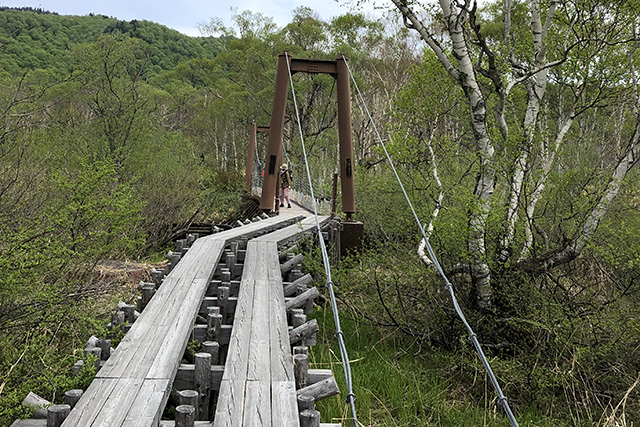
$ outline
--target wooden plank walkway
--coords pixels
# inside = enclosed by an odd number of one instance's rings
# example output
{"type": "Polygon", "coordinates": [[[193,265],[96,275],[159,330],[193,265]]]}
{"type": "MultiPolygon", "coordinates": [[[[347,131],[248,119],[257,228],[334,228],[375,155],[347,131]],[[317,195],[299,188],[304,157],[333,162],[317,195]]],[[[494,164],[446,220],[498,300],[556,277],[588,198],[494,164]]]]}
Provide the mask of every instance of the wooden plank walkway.
{"type": "Polygon", "coordinates": [[[171,387],[201,304],[227,241],[243,236],[250,238],[284,225],[294,223],[300,216],[284,214],[277,217],[198,239],[172,272],[168,275],[156,294],[98,374],[64,423],[62,427],[81,426],[85,427],[142,426],[157,426],[170,393],[171,387]]]}
{"type": "MultiPolygon", "coordinates": [[[[153,297],[104,365],[62,425],[92,427],[174,426],[176,422],[160,420],[172,388],[192,389],[195,385],[194,365],[180,365],[189,339],[206,340],[207,325],[195,325],[196,316],[207,314],[209,306],[218,304],[218,298],[210,293],[220,284],[210,280],[220,268],[222,256],[234,240],[242,239],[246,245],[242,278],[234,282],[239,295],[227,295],[225,300],[233,318],[233,325],[222,325],[215,340],[226,349],[226,365],[211,365],[211,389],[219,393],[214,421],[196,421],[195,427],[300,427],[296,386],[282,274],[294,264],[281,268],[278,251],[280,247],[315,231],[316,220],[308,212],[295,205],[290,209],[283,209],[281,215],[196,240],[158,289],[153,297]]],[[[332,377],[331,370],[308,370],[309,385],[323,382],[332,377]]],[[[46,427],[46,420],[18,420],[12,425],[18,427],[46,427]]],[[[240,268],[233,252],[229,266],[239,274],[240,268]]],[[[320,217],[321,226],[329,221],[329,217],[320,217]]],[[[340,425],[322,423],[321,427],[336,427],[340,425]]]]}
{"type": "MultiPolygon", "coordinates": [[[[299,427],[295,382],[289,338],[282,279],[277,245],[315,229],[315,219],[310,217],[301,222],[252,240],[248,242],[244,268],[224,372],[213,427],[299,427]]],[[[326,221],[329,217],[323,217],[322,222],[326,221]]]]}

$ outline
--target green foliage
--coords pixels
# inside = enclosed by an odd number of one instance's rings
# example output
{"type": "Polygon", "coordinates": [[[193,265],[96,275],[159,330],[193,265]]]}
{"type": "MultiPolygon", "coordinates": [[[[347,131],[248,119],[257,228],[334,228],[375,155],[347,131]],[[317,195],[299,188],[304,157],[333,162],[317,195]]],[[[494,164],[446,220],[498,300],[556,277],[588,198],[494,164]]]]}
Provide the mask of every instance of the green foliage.
{"type": "Polygon", "coordinates": [[[0,11],[0,70],[12,76],[18,76],[28,69],[48,69],[58,76],[63,76],[70,71],[71,50],[76,45],[95,42],[104,34],[116,34],[142,42],[146,47],[146,58],[150,63],[147,76],[163,70],[169,70],[181,63],[191,59],[215,57],[225,43],[221,40],[213,37],[192,38],[161,25],[147,21],[121,21],[101,15],[73,16],[40,13],[28,11],[6,9],[0,11]]]}
{"type": "MultiPolygon", "coordinates": [[[[432,347],[422,348],[413,341],[402,337],[388,329],[374,327],[345,307],[341,307],[341,323],[351,363],[358,418],[360,423],[369,426],[453,426],[470,425],[509,426],[508,422],[494,405],[491,386],[486,377],[481,376],[482,366],[467,351],[456,354],[440,351],[432,347]],[[471,380],[474,384],[468,384],[460,379],[471,380]],[[477,401],[469,397],[478,393],[477,401]],[[476,374],[478,378],[467,378],[476,374]]],[[[310,349],[310,368],[332,369],[340,388],[341,395],[324,400],[317,405],[323,422],[340,422],[345,425],[351,422],[350,408],[345,402],[346,388],[337,345],[333,334],[335,330],[329,306],[313,313],[320,325],[317,345],[310,349]]],[[[555,417],[542,415],[535,406],[521,408],[517,415],[520,426],[570,426],[577,425],[555,417]]]]}

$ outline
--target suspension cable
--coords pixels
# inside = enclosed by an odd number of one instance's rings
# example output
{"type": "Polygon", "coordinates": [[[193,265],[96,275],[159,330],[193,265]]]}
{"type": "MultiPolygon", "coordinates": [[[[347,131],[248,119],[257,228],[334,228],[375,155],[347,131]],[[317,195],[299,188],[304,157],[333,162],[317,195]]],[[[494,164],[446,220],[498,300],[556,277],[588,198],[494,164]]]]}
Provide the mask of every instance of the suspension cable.
{"type": "Polygon", "coordinates": [[[456,312],[467,330],[469,335],[468,339],[472,342],[490,379],[493,387],[498,397],[498,402],[502,407],[512,427],[518,427],[518,424],[505,396],[489,363],[482,349],[477,336],[467,321],[454,293],[453,285],[449,281],[440,264],[425,232],[425,228],[422,224],[407,193],[398,173],[372,117],[354,77],[350,70],[348,62],[345,57],[341,57],[344,61],[360,100],[365,110],[392,169],[405,197],[419,228],[431,259],[435,267],[445,282],[445,288],[449,293],[456,312]]]}
{"type": "Polygon", "coordinates": [[[289,77],[300,136],[307,176],[310,188],[310,196],[313,202],[313,207],[317,231],[325,270],[326,280],[326,286],[329,291],[331,304],[336,331],[335,335],[337,339],[341,355],[342,364],[347,387],[347,401],[350,406],[355,427],[358,427],[358,423],[355,406],[355,395],[353,391],[352,384],[351,368],[344,339],[344,335],[341,328],[337,304],[332,281],[328,254],[319,223],[317,205],[314,194],[307,155],[295,93],[289,61],[288,53],[285,51],[289,77]]]}

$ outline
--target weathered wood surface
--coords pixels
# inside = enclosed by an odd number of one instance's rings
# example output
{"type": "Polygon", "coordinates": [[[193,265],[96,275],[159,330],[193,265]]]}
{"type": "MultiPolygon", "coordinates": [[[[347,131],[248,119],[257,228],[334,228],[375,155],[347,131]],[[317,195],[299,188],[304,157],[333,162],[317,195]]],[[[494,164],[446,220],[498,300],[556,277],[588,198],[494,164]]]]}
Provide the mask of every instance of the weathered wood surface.
{"type": "MultiPolygon", "coordinates": [[[[248,427],[258,426],[281,427],[300,427],[296,392],[282,278],[278,253],[278,245],[299,237],[299,234],[315,230],[315,219],[308,218],[298,223],[249,241],[246,249],[244,270],[240,286],[234,321],[214,421],[214,427],[248,427]]],[[[323,372],[320,376],[325,379],[327,374],[323,372]]],[[[322,218],[322,223],[326,222],[328,218],[322,218]]]]}
{"type": "Polygon", "coordinates": [[[162,285],[103,367],[64,423],[62,427],[83,426],[154,426],[158,425],[183,353],[191,336],[190,332],[227,241],[241,237],[251,238],[293,223],[300,218],[291,214],[272,218],[198,239],[166,278],[162,285]]]}
{"type": "MultiPolygon", "coordinates": [[[[310,216],[295,224],[281,229],[254,239],[254,241],[265,241],[274,242],[279,245],[283,245],[291,241],[299,239],[301,234],[310,233],[314,232],[316,229],[315,217],[310,216]]],[[[319,216],[318,219],[321,227],[331,220],[329,216],[319,216]]]]}

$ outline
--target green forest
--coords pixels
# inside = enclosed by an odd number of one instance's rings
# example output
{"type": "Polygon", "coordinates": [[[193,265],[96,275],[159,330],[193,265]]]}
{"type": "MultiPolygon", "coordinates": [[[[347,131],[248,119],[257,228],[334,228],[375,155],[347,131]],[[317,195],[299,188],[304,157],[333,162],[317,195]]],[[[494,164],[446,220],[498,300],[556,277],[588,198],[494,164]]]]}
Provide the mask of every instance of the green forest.
{"type": "MultiPolygon", "coordinates": [[[[308,6],[294,9],[290,23],[279,28],[270,17],[250,11],[235,12],[231,26],[214,17],[200,28],[203,37],[192,38],[151,21],[123,21],[103,15],[65,16],[41,10],[0,7],[0,427],[30,415],[20,404],[29,391],[58,403],[67,389],[86,388],[95,373],[88,369],[74,377],[71,371],[89,336],[104,332],[115,302],[133,300],[135,288],[105,282],[95,271],[108,260],[149,264],[162,262],[178,226],[194,221],[219,223],[242,216],[245,168],[251,123],[269,124],[278,56],[287,50],[293,58],[335,59],[344,53],[365,103],[351,87],[357,219],[365,224],[363,256],[343,259],[333,272],[352,366],[359,421],[364,426],[505,426],[509,424],[432,259],[425,252],[422,228],[439,260],[521,426],[631,426],[640,424],[640,86],[640,4],[639,0],[512,1],[419,2],[389,0],[382,19],[355,11],[324,21],[308,6]],[[393,161],[421,224],[416,223],[385,152],[393,161]]],[[[325,75],[296,74],[293,78],[315,195],[329,196],[339,157],[334,79],[325,75]]],[[[293,102],[287,102],[284,142],[296,189],[307,190],[302,147],[293,102]]],[[[310,364],[340,370],[329,306],[314,311],[322,330],[318,345],[310,354],[310,364]]],[[[350,423],[348,406],[340,395],[318,404],[324,422],[350,423]]],[[[320,258],[304,260],[322,289],[320,258]]],[[[259,155],[263,155],[267,137],[259,136],[259,155]]]]}

